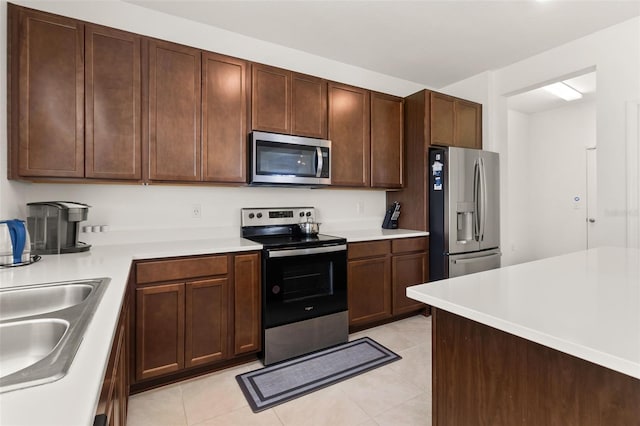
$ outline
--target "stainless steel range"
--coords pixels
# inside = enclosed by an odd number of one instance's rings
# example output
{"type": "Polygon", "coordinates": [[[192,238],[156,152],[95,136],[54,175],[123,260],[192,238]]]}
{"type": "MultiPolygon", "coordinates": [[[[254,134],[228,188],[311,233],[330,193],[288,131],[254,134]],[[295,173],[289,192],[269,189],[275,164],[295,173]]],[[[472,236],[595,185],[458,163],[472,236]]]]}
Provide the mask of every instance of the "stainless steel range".
{"type": "Polygon", "coordinates": [[[303,234],[299,226],[301,222],[315,222],[316,213],[314,207],[296,207],[292,208],[246,208],[241,210],[241,236],[263,245],[262,260],[262,314],[263,348],[261,359],[266,366],[270,364],[348,341],[347,280],[347,252],[346,239],[322,234],[312,235],[303,234]]]}

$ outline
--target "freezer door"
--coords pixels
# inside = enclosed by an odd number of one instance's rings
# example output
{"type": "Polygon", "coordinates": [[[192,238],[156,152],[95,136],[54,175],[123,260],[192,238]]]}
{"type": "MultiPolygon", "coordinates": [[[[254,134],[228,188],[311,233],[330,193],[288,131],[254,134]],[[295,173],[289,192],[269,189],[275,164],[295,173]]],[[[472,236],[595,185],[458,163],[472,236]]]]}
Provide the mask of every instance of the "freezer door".
{"type": "Polygon", "coordinates": [[[477,213],[476,192],[478,180],[479,162],[479,150],[458,148],[452,147],[448,149],[445,170],[447,182],[445,197],[445,230],[448,234],[444,236],[448,246],[444,252],[453,253],[462,253],[480,250],[480,245],[477,235],[477,213]]]}
{"type": "Polygon", "coordinates": [[[494,249],[480,252],[451,255],[448,258],[448,277],[451,278],[497,268],[501,267],[500,266],[501,253],[499,249],[494,249]]]}
{"type": "Polygon", "coordinates": [[[477,204],[479,207],[479,238],[480,250],[492,249],[500,246],[500,214],[499,191],[499,157],[497,153],[486,151],[478,151],[480,159],[480,186],[479,199],[477,204]]]}

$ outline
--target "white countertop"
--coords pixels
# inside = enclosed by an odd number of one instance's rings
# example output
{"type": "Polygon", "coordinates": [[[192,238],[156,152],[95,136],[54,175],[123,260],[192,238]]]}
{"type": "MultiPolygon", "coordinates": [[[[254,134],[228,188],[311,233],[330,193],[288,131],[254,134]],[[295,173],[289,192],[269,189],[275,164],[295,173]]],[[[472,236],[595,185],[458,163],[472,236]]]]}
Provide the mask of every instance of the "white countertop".
{"type": "MultiPolygon", "coordinates": [[[[0,269],[0,289],[11,287],[92,278],[110,277],[111,281],[86,331],[67,376],[55,382],[7,393],[0,394],[0,425],[14,426],[23,425],[71,426],[92,425],[106,367],[132,260],[246,251],[261,250],[261,245],[244,238],[227,238],[95,246],[88,252],[72,254],[42,256],[42,260],[32,265],[14,268],[0,269]]],[[[427,232],[398,229],[394,230],[366,229],[354,231],[335,231],[327,234],[345,237],[350,242],[420,236],[427,236],[427,232]]]]}
{"type": "Polygon", "coordinates": [[[495,328],[611,369],[640,379],[640,250],[620,248],[599,248],[415,286],[407,288],[407,296],[414,299],[495,328]]]}
{"type": "Polygon", "coordinates": [[[42,256],[42,260],[29,266],[4,269],[0,269],[0,288],[88,278],[110,277],[111,281],[86,331],[85,335],[67,375],[56,382],[6,393],[0,394],[0,425],[5,426],[27,425],[31,426],[42,425],[81,426],[92,425],[111,346],[132,260],[165,257],[260,250],[262,245],[239,238],[202,240],[103,246],[96,246],[84,253],[42,256]]]}
{"type": "Polygon", "coordinates": [[[404,229],[388,229],[376,228],[374,229],[346,230],[342,230],[334,232],[329,231],[325,232],[330,235],[335,235],[346,238],[348,242],[357,242],[377,240],[400,238],[408,238],[413,237],[428,236],[429,232],[404,229]]]}

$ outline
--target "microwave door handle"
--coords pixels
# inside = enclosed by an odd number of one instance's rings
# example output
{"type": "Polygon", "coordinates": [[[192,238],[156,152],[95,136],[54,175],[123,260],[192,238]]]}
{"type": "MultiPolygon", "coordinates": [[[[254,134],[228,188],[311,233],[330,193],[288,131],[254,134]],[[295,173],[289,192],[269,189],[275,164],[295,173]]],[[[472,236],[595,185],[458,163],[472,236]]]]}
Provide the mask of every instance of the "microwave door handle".
{"type": "Polygon", "coordinates": [[[316,171],[316,177],[320,178],[322,173],[323,165],[323,160],[322,151],[320,147],[316,147],[316,162],[317,166],[316,171]]]}

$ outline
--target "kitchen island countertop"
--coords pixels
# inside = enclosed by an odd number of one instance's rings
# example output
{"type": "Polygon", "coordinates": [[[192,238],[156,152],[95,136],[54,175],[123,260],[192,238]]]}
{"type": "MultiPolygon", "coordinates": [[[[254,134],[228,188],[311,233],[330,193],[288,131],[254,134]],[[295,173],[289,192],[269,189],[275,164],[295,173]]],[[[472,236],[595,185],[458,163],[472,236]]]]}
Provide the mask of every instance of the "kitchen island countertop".
{"type": "Polygon", "coordinates": [[[90,251],[82,253],[43,256],[40,261],[29,266],[0,269],[0,288],[91,278],[110,277],[111,281],[88,327],[67,375],[56,382],[0,394],[0,424],[13,426],[24,425],[46,425],[83,426],[92,424],[116,326],[127,283],[132,260],[260,250],[262,245],[240,238],[160,242],[122,245],[94,246],[90,251]]]}
{"type": "Polygon", "coordinates": [[[407,296],[441,309],[616,371],[640,379],[640,250],[620,248],[598,248],[440,281],[413,286],[407,289],[407,296]]]}

